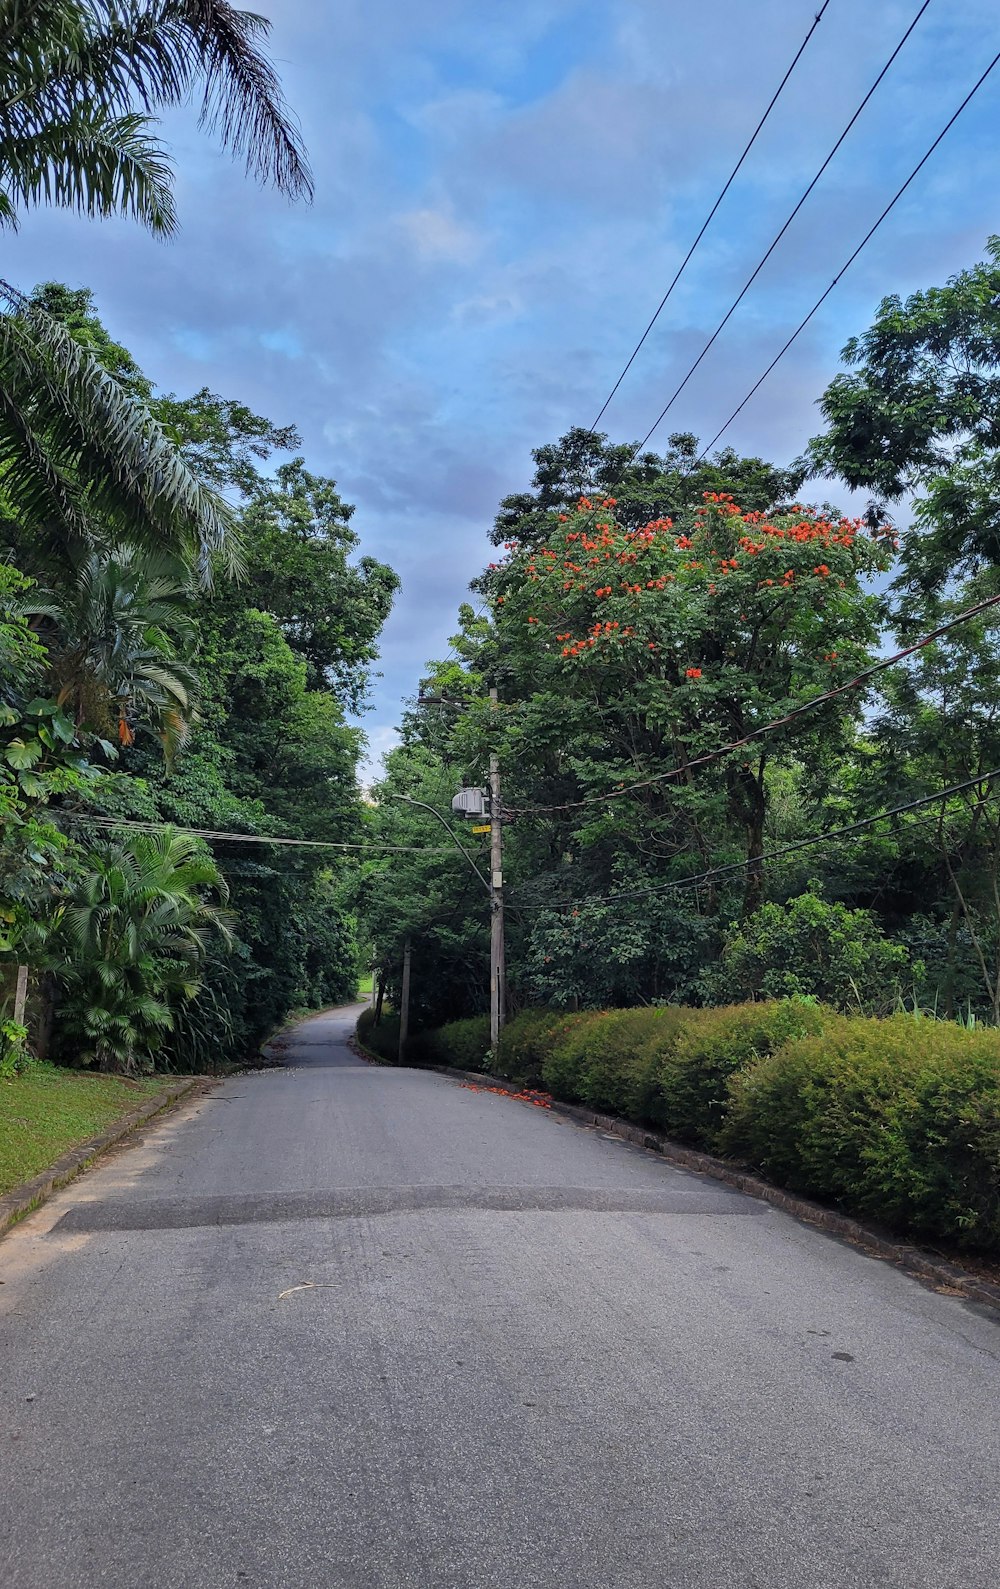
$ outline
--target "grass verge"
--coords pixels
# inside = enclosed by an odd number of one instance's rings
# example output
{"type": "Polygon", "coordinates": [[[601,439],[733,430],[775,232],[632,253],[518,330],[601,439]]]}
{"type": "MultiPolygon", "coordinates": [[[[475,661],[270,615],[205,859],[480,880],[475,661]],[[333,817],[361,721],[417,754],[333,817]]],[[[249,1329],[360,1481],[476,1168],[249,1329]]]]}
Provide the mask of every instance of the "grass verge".
{"type": "Polygon", "coordinates": [[[24,1075],[0,1081],[0,1196],[49,1168],[62,1154],[95,1136],[157,1094],[165,1091],[178,1078],[165,1076],[146,1080],[131,1080],[39,1064],[24,1075]]]}

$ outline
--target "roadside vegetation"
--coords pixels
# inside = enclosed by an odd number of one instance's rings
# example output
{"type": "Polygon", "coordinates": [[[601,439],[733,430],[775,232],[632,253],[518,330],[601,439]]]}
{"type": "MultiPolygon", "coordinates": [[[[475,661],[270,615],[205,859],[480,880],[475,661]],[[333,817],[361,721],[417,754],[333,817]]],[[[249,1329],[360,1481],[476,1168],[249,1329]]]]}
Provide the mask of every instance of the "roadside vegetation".
{"type": "MultiPolygon", "coordinates": [[[[918,1236],[995,1251],[1000,1240],[1000,451],[1000,239],[990,240],[986,258],[941,287],[885,301],[819,402],[825,426],[802,458],[782,467],[677,433],[657,455],[579,429],[536,451],[533,489],[502,502],[493,533],[498,552],[475,585],[480,605],[462,607],[450,657],[429,664],[367,821],[379,839],[414,845],[430,828],[417,800],[446,813],[457,788],[484,785],[489,755],[498,757],[502,790],[508,1006],[515,1016],[489,1054],[489,909],[466,858],[402,855],[391,876],[366,863],[359,896],[365,940],[374,940],[382,995],[359,1027],[366,1048],[395,1061],[404,940],[412,950],[408,1061],[492,1069],[534,1088],[655,1125],[676,1138],[756,1166],[775,1181],[918,1236]],[[836,505],[843,488],[866,494],[861,510],[836,505]]],[[[488,866],[487,838],[465,829],[460,836],[481,868],[488,866]]]]}
{"type": "MultiPolygon", "coordinates": [[[[693,435],[675,434],[660,455],[577,430],[537,450],[533,489],[502,502],[493,533],[498,552],[477,582],[478,607],[462,607],[451,657],[430,663],[367,818],[373,836],[401,844],[428,842],[433,820],[401,795],[446,813],[458,787],[484,785],[489,754],[498,756],[502,791],[509,1004],[575,1009],[668,1003],[699,1007],[801,994],[843,1011],[885,1017],[901,1009],[976,1025],[1000,1021],[1000,613],[1000,445],[1000,240],[991,240],[986,258],[942,287],[884,302],[819,403],[825,425],[803,458],[782,466],[725,449],[706,455],[693,435]],[[939,630],[904,659],[880,671],[880,659],[939,630]],[[835,501],[845,487],[865,493],[848,514],[835,501]]],[[[390,873],[365,865],[359,904],[389,1001],[398,1007],[403,940],[412,943],[411,1031],[487,1010],[489,918],[483,888],[458,850],[450,858],[402,854],[390,873]]],[[[482,870],[489,838],[464,828],[461,838],[482,870]]]]}
{"type": "MultiPolygon", "coordinates": [[[[29,1073],[36,1057],[123,1074],[216,1069],[244,1060],[292,1008],[332,1004],[353,996],[359,970],[353,902],[345,896],[337,846],[357,838],[361,824],[356,770],[363,739],[347,718],[363,704],[369,671],[398,580],[390,568],[358,553],[350,506],[297,455],[298,433],[206,388],[187,397],[163,392],[101,323],[88,290],[47,282],[30,291],[0,285],[0,977],[0,1077],[13,1089],[53,1102],[56,1072],[29,1073]],[[330,849],[283,848],[286,839],[322,840],[330,849]]],[[[0,132],[0,225],[42,201],[97,216],[126,215],[165,238],[175,229],[174,170],[157,136],[156,111],[202,92],[201,122],[259,178],[296,200],[312,191],[306,156],[263,46],[267,22],[224,5],[137,4],[120,15],[87,0],[53,0],[52,4],[4,7],[6,110],[0,132]]],[[[117,1094],[65,1079],[67,1108],[117,1094]]]]}
{"type": "Polygon", "coordinates": [[[0,1078],[0,1196],[49,1168],[62,1154],[97,1135],[165,1090],[164,1078],[129,1079],[83,1072],[69,1072],[51,1065],[39,1064],[15,1080],[0,1078]]]}

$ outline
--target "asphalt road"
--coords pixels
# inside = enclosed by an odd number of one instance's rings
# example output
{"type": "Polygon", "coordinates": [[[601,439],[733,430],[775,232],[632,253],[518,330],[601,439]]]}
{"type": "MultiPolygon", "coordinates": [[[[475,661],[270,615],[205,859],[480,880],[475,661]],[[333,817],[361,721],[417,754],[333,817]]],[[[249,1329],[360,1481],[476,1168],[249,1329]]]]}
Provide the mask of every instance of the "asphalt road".
{"type": "Polygon", "coordinates": [[[994,1589],[1000,1579],[1000,1330],[995,1319],[715,1183],[671,1169],[651,1155],[533,1108],[429,1074],[365,1066],[341,1044],[354,1016],[342,1011],[299,1026],[286,1070],[242,1076],[183,1109],[59,1195],[0,1244],[0,1580],[10,1589],[644,1589],[994,1589]]]}

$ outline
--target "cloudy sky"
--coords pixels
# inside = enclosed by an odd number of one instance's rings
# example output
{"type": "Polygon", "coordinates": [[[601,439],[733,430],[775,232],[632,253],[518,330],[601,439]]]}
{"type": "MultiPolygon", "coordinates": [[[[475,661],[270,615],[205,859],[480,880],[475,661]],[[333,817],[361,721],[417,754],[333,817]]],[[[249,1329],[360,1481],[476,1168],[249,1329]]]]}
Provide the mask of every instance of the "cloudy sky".
{"type": "MultiPolygon", "coordinates": [[[[256,187],[180,113],[165,126],[177,161],[181,235],[164,245],[125,222],[98,224],[38,211],[6,245],[5,273],[25,287],[48,277],[94,288],[102,317],[162,388],[185,394],[206,384],[302,431],[309,467],[334,476],[355,513],[364,548],[398,568],[404,587],[384,637],[382,671],[365,726],[375,755],[386,746],[426,658],[444,654],[458,604],[487,555],[486,534],[500,497],[528,483],[531,448],[592,420],[812,20],[813,0],[264,0],[256,3],[275,23],[271,46],[309,146],[318,186],[314,205],[293,207],[256,187]]],[[[771,261],[663,427],[712,436],[849,254],[1000,46],[997,0],[933,0],[902,54],[771,261]]],[[[918,0],[832,0],[795,76],[602,426],[618,440],[641,437],[762,253],[919,7],[918,0]]],[[[1000,95],[999,68],[828,304],[728,435],[736,447],[787,462],[817,428],[815,405],[848,335],[864,328],[881,296],[936,283],[980,257],[986,236],[1000,229],[995,164],[1000,95]]]]}

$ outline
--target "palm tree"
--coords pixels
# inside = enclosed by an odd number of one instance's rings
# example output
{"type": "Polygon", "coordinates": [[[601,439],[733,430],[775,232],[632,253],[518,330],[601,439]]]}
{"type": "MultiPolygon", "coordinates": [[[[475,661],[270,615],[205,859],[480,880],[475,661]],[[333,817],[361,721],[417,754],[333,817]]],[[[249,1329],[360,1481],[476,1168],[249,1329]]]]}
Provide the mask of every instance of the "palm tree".
{"type": "Polygon", "coordinates": [[[205,899],[206,890],[226,898],[225,886],[214,860],[194,837],[170,830],[159,832],[135,832],[124,838],[94,844],[84,858],[84,871],[62,916],[54,966],[62,988],[62,1028],[80,1060],[125,1073],[151,1067],[173,1024],[178,1011],[199,993],[201,965],[213,936],[229,946],[232,940],[229,912],[205,899]]]}
{"type": "Polygon", "coordinates": [[[74,569],[62,595],[27,603],[47,651],[48,686],[58,705],[78,726],[108,741],[130,745],[140,724],[150,727],[160,738],[170,765],[193,720],[198,677],[188,660],[195,646],[195,629],[190,610],[191,578],[177,560],[129,544],[90,552],[74,569]]]}
{"type": "MultiPolygon", "coordinates": [[[[249,171],[293,197],[311,194],[311,182],[299,134],[289,119],[273,67],[258,46],[269,24],[220,0],[0,0],[0,225],[16,225],[19,209],[42,201],[96,215],[130,214],[157,233],[169,234],[175,225],[170,160],[150,132],[154,110],[185,100],[199,83],[203,87],[201,122],[246,161],[249,171]]],[[[207,581],[212,553],[233,545],[233,520],[225,503],[199,480],[141,402],[129,395],[55,319],[9,284],[0,280],[0,496],[8,513],[37,530],[45,549],[81,554],[92,542],[91,525],[96,518],[109,534],[192,556],[207,581]]]]}

